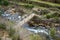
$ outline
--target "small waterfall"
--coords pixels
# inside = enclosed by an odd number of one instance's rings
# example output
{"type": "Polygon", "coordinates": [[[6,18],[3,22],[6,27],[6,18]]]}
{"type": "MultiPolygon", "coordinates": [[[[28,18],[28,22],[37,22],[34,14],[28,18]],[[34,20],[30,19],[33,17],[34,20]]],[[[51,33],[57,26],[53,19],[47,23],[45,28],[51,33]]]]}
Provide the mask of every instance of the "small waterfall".
{"type": "Polygon", "coordinates": [[[46,39],[53,40],[49,34],[49,30],[44,28],[45,27],[41,27],[43,26],[37,28],[36,26],[36,28],[28,26],[30,25],[26,23],[22,26],[25,28],[30,31],[34,33],[37,33],[38,35],[38,33],[43,35],[43,34],[47,37],[49,37],[46,39]]]}

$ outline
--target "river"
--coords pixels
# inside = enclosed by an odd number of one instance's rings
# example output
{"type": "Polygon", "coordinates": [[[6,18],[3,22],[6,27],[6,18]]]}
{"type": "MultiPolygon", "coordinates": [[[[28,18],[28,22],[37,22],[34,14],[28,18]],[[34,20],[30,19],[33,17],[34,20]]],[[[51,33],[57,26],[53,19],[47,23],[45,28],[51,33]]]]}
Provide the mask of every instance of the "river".
{"type": "Polygon", "coordinates": [[[38,35],[38,33],[43,36],[46,36],[47,40],[54,40],[50,37],[49,32],[49,30],[44,27],[40,26],[38,27],[34,27],[28,26],[30,25],[26,23],[22,26],[25,28],[30,31],[34,33],[37,33],[38,35]]]}

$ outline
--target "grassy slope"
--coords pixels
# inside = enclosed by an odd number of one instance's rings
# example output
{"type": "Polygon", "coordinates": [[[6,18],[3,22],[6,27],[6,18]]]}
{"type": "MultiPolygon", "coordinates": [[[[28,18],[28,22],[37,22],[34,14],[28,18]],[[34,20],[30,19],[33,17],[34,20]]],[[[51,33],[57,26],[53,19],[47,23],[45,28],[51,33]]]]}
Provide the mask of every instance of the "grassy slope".
{"type": "Polygon", "coordinates": [[[31,6],[38,7],[42,9],[46,9],[47,8],[43,7],[31,4],[20,2],[15,2],[19,5],[24,6],[28,5],[31,6]]]}
{"type": "Polygon", "coordinates": [[[53,6],[59,6],[60,8],[60,4],[52,3],[43,1],[35,0],[29,0],[32,1],[42,3],[47,4],[53,6]]]}
{"type": "MultiPolygon", "coordinates": [[[[41,1],[39,0],[31,0],[28,2],[33,1],[31,2],[36,2],[42,4],[40,3],[45,4],[45,6],[48,6],[46,5],[51,6],[60,8],[60,4],[53,3],[41,1]]],[[[22,2],[15,2],[18,4],[24,6],[29,5],[29,6],[33,5],[35,7],[46,8],[46,7],[41,6],[33,4],[30,4],[22,2]]]]}

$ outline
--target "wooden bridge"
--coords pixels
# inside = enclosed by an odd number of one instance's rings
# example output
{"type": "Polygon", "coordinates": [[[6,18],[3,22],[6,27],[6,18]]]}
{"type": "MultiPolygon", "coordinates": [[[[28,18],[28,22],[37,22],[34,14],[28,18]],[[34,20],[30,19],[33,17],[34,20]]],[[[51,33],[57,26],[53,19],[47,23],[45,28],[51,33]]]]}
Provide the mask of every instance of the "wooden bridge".
{"type": "Polygon", "coordinates": [[[17,24],[18,25],[13,26],[14,30],[15,28],[16,33],[20,35],[20,38],[22,38],[22,40],[29,40],[29,38],[28,38],[30,34],[34,34],[33,33],[24,28],[22,25],[28,22],[29,20],[30,22],[30,18],[31,19],[35,16],[37,15],[35,14],[30,14],[29,16],[17,24]]]}

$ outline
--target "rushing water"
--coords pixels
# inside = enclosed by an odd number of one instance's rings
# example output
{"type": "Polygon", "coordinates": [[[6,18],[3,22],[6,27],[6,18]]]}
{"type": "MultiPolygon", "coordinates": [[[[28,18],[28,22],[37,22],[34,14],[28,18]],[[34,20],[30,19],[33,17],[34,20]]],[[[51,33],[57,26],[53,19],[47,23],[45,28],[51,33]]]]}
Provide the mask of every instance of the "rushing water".
{"type": "Polygon", "coordinates": [[[47,40],[53,40],[49,34],[49,30],[44,27],[40,26],[38,27],[34,27],[28,26],[30,25],[26,23],[22,26],[25,28],[30,31],[34,33],[35,33],[39,34],[37,33],[42,34],[43,37],[45,35],[47,38],[47,40]]]}
{"type": "Polygon", "coordinates": [[[27,24],[22,25],[28,30],[33,32],[36,33],[41,33],[39,32],[44,33],[47,35],[49,35],[48,30],[49,29],[46,29],[43,27],[42,26],[38,27],[31,27],[27,24]]]}

